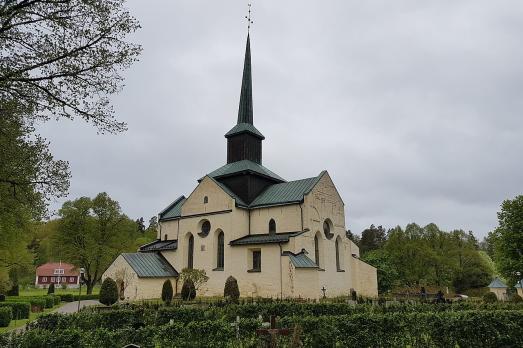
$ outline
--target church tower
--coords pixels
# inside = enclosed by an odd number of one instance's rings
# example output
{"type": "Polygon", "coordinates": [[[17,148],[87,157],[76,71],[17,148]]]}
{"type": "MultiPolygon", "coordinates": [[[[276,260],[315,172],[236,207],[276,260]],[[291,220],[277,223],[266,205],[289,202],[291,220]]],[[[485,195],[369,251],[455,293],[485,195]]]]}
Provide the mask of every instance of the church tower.
{"type": "Polygon", "coordinates": [[[231,163],[244,160],[249,160],[262,165],[262,141],[265,137],[257,130],[253,124],[253,111],[252,88],[251,62],[250,43],[250,34],[247,38],[240,98],[237,123],[225,136],[227,139],[227,163],[231,163]]]}
{"type": "Polygon", "coordinates": [[[286,182],[285,180],[273,173],[262,165],[262,143],[264,136],[256,128],[253,123],[253,108],[251,62],[250,35],[248,33],[246,45],[241,89],[237,123],[230,131],[225,134],[227,141],[227,164],[209,175],[228,187],[232,192],[242,199],[242,201],[248,205],[262,192],[268,187],[276,183],[286,182]]]}

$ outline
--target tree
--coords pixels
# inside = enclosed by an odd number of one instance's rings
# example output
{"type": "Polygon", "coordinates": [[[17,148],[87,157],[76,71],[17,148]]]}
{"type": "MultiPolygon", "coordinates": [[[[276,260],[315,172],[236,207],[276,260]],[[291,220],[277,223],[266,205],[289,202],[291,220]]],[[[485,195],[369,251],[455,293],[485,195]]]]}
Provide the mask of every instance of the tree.
{"type": "Polygon", "coordinates": [[[161,297],[163,302],[167,304],[170,304],[173,298],[173,289],[171,281],[168,279],[163,283],[161,297]]]}
{"type": "Polygon", "coordinates": [[[502,203],[500,212],[498,212],[498,227],[489,235],[489,239],[494,245],[494,258],[498,271],[513,284],[519,280],[515,272],[523,272],[523,194],[511,200],[506,200],[502,203]]]}
{"type": "Polygon", "coordinates": [[[85,269],[85,280],[87,287],[87,293],[91,295],[94,285],[100,280],[103,273],[114,259],[122,252],[132,250],[133,243],[137,233],[136,224],[122,213],[118,202],[110,198],[106,192],[98,194],[94,199],[83,197],[72,201],[65,202],[59,212],[61,219],[54,243],[60,246],[65,259],[85,269]]]}
{"type": "Polygon", "coordinates": [[[182,299],[186,301],[193,300],[196,296],[196,289],[194,283],[191,279],[185,279],[182,286],[181,295],[182,299]]]}
{"type": "Polygon", "coordinates": [[[233,276],[229,276],[226,280],[224,288],[224,297],[228,300],[232,302],[237,303],[240,296],[240,293],[237,281],[233,276]]]}
{"type": "Polygon", "coordinates": [[[117,132],[125,129],[125,124],[115,121],[109,100],[110,96],[120,90],[122,81],[121,71],[135,61],[141,50],[139,46],[124,41],[125,37],[139,28],[139,24],[125,9],[123,0],[21,0],[17,1],[3,1],[0,7],[0,100],[17,100],[20,106],[31,111],[30,117],[47,120],[52,116],[70,118],[79,117],[95,125],[101,131],[117,132]]]}
{"type": "Polygon", "coordinates": [[[48,289],[48,290],[47,294],[49,295],[50,294],[54,294],[55,290],[55,286],[54,283],[51,283],[48,289]]]}
{"type": "Polygon", "coordinates": [[[379,293],[384,293],[388,291],[393,289],[398,284],[399,278],[398,273],[386,251],[382,249],[370,251],[363,256],[362,260],[371,265],[377,268],[378,288],[379,293]]]}
{"type": "Polygon", "coordinates": [[[376,227],[372,225],[361,233],[361,238],[359,242],[360,253],[363,255],[367,252],[373,250],[379,249],[383,245],[386,240],[386,233],[385,229],[381,226],[376,227]]]}
{"type": "Polygon", "coordinates": [[[346,237],[357,245],[359,245],[360,241],[360,237],[354,234],[353,234],[351,230],[347,230],[346,233],[346,237]]]}
{"type": "Polygon", "coordinates": [[[128,267],[122,267],[114,271],[114,273],[115,281],[118,287],[119,297],[122,300],[126,299],[125,298],[125,291],[128,287],[130,283],[134,280],[136,273],[131,271],[128,267]]]}
{"type": "Polygon", "coordinates": [[[209,278],[206,274],[205,270],[193,269],[188,268],[184,268],[180,274],[180,278],[184,283],[186,280],[190,280],[194,285],[196,291],[200,290],[203,285],[207,282],[209,278]]]}
{"type": "Polygon", "coordinates": [[[112,305],[117,302],[118,298],[118,290],[116,282],[112,279],[108,277],[104,280],[100,289],[99,299],[100,303],[104,304],[104,305],[108,306],[112,305]]]}
{"type": "Polygon", "coordinates": [[[144,233],[145,231],[145,225],[143,217],[142,217],[138,219],[137,218],[136,222],[138,230],[140,233],[144,233]]]}

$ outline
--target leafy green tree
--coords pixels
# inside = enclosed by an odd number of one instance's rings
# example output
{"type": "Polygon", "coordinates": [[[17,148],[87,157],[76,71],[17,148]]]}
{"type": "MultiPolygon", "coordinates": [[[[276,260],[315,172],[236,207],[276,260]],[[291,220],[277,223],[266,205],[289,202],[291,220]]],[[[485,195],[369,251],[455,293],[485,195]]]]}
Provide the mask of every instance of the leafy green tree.
{"type": "Polygon", "coordinates": [[[362,260],[371,265],[377,268],[378,285],[378,289],[379,293],[384,293],[392,289],[399,284],[399,277],[398,273],[386,251],[380,249],[378,250],[373,250],[366,253],[362,258],[362,260]]]}
{"type": "Polygon", "coordinates": [[[181,293],[181,298],[186,301],[188,301],[193,300],[196,296],[196,289],[194,283],[191,279],[185,279],[182,286],[181,293]]]}
{"type": "Polygon", "coordinates": [[[53,294],[54,294],[55,290],[55,286],[54,283],[51,283],[48,289],[47,293],[48,295],[53,294]]]}
{"type": "Polygon", "coordinates": [[[100,281],[102,274],[116,257],[122,252],[132,250],[134,240],[137,236],[137,230],[135,222],[122,213],[118,202],[110,198],[106,192],[98,194],[94,199],[82,197],[73,201],[66,201],[58,212],[61,218],[59,227],[54,240],[55,245],[59,245],[66,260],[85,269],[85,280],[87,287],[87,293],[91,294],[95,284],[100,281]]]}
{"type": "Polygon", "coordinates": [[[0,85],[0,100],[16,100],[21,107],[32,111],[27,117],[48,120],[51,116],[71,118],[79,117],[97,126],[100,131],[118,132],[125,129],[125,124],[115,121],[109,100],[110,96],[121,89],[122,81],[121,71],[135,61],[141,50],[139,46],[125,41],[125,37],[139,28],[139,24],[125,9],[124,0],[95,0],[91,1],[77,0],[22,0],[18,1],[3,1],[0,5],[0,85]]]}
{"type": "Polygon", "coordinates": [[[180,278],[184,283],[186,280],[190,280],[194,286],[196,291],[197,291],[207,282],[209,278],[206,274],[205,270],[196,269],[184,268],[180,274],[180,278]]]}
{"type": "Polygon", "coordinates": [[[108,277],[103,282],[100,289],[99,299],[100,303],[104,304],[104,305],[108,306],[112,305],[118,301],[118,290],[116,282],[112,279],[108,277]]]}
{"type": "Polygon", "coordinates": [[[523,272],[523,195],[520,195],[511,200],[506,200],[502,203],[500,212],[498,212],[498,227],[488,236],[494,247],[494,258],[498,271],[513,284],[519,280],[515,272],[523,272]]]}
{"type": "Polygon", "coordinates": [[[234,302],[232,303],[237,303],[240,296],[240,293],[237,281],[233,276],[229,276],[226,280],[224,288],[224,297],[229,301],[234,302]]]}
{"type": "Polygon", "coordinates": [[[360,238],[359,243],[360,253],[363,255],[369,251],[378,249],[385,243],[386,239],[386,230],[381,226],[376,227],[373,225],[363,231],[360,238]]]}

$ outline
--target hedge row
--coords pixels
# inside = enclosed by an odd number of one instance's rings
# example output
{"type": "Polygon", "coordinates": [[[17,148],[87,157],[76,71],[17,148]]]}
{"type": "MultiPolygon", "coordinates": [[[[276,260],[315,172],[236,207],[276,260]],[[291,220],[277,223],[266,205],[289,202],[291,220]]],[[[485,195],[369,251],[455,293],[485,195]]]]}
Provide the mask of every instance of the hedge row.
{"type": "MultiPolygon", "coordinates": [[[[279,320],[279,326],[291,328],[297,327],[304,347],[485,347],[510,347],[523,346],[523,310],[476,311],[407,313],[364,313],[349,315],[306,317],[299,316],[285,317],[279,320]]],[[[0,346],[11,347],[82,347],[123,346],[133,342],[143,347],[231,347],[236,346],[255,347],[257,343],[256,330],[262,323],[253,319],[241,319],[240,324],[240,340],[236,340],[235,329],[228,320],[208,320],[188,322],[177,321],[159,326],[142,324],[137,315],[138,321],[108,325],[107,320],[104,325],[89,329],[73,325],[68,328],[53,328],[51,321],[47,322],[47,327],[33,328],[25,333],[15,334],[10,338],[6,337],[0,338],[0,346]]],[[[53,318],[58,322],[71,317],[54,314],[53,318]]],[[[97,313],[83,312],[89,315],[92,321],[97,313]]],[[[290,338],[286,338],[284,344],[289,345],[290,338]]]]}
{"type": "Polygon", "coordinates": [[[86,295],[88,294],[83,295],[69,294],[62,294],[64,295],[59,295],[61,296],[61,300],[65,302],[69,302],[78,301],[78,299],[83,300],[99,299],[99,295],[97,294],[92,294],[86,295]]]}
{"type": "Polygon", "coordinates": [[[26,302],[4,302],[0,303],[0,309],[3,307],[7,307],[11,308],[12,314],[13,319],[28,319],[30,314],[30,304],[26,302]]]}
{"type": "Polygon", "coordinates": [[[12,319],[12,311],[10,307],[1,307],[0,310],[0,327],[8,327],[12,319]]]}

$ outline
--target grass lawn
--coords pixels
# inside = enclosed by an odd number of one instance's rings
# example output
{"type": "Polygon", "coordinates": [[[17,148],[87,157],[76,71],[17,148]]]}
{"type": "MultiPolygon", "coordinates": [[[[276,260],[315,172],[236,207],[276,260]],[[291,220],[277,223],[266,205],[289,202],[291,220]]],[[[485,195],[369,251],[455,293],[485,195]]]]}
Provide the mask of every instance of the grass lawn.
{"type": "Polygon", "coordinates": [[[44,309],[44,311],[35,313],[31,312],[30,315],[29,319],[12,320],[9,326],[7,327],[0,327],[0,334],[10,331],[18,327],[20,327],[31,321],[32,321],[36,319],[40,316],[51,312],[55,310],[65,304],[65,303],[62,302],[61,304],[57,305],[52,308],[44,309]]]}
{"type": "MultiPolygon", "coordinates": [[[[19,294],[21,296],[43,296],[47,295],[48,289],[40,288],[30,288],[26,289],[20,289],[19,294]]],[[[71,294],[78,295],[79,289],[70,288],[64,289],[59,288],[55,288],[55,295],[67,294],[71,294]]],[[[100,286],[95,286],[93,289],[93,294],[99,294],[100,286]]],[[[82,291],[82,295],[86,295],[86,287],[82,285],[81,293],[82,291]]]]}

